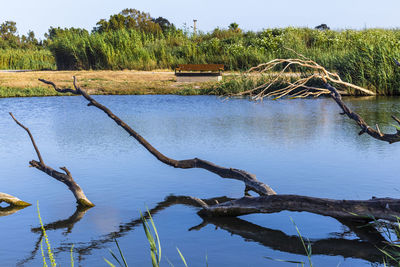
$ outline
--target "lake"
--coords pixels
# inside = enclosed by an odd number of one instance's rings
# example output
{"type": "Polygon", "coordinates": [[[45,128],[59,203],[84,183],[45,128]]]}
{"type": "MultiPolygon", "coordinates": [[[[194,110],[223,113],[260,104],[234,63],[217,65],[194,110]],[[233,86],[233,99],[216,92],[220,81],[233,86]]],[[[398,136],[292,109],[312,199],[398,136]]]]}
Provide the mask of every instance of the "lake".
{"type": "MultiPolygon", "coordinates": [[[[368,266],[381,261],[381,257],[368,242],[364,241],[335,219],[303,212],[282,212],[274,214],[258,214],[204,222],[196,213],[198,208],[163,201],[170,196],[192,196],[200,198],[209,198],[225,196],[237,198],[243,196],[244,186],[240,181],[225,179],[201,169],[176,169],[162,164],[97,108],[86,106],[87,102],[81,96],[68,97],[18,98],[0,98],[0,190],[34,204],[9,216],[0,217],[0,266],[42,266],[40,246],[41,234],[36,202],[40,203],[40,212],[59,265],[70,266],[70,246],[74,245],[75,266],[107,266],[103,258],[112,259],[108,249],[118,252],[113,240],[116,236],[130,266],[151,266],[149,245],[140,222],[140,211],[153,210],[153,216],[161,241],[163,266],[168,266],[167,259],[177,266],[183,266],[176,248],[182,252],[189,266],[228,266],[292,266],[293,264],[274,261],[265,257],[308,262],[299,242],[293,220],[305,239],[309,239],[314,247],[312,259],[315,266],[368,266]],[[66,186],[34,168],[28,168],[29,161],[37,157],[26,132],[14,123],[7,112],[13,112],[17,119],[31,129],[46,164],[55,168],[66,166],[88,197],[97,206],[86,211],[77,211],[74,197],[66,186]]],[[[400,145],[383,143],[366,135],[358,136],[359,129],[353,121],[339,114],[339,108],[330,98],[268,101],[256,103],[243,99],[227,100],[212,96],[150,96],[93,96],[97,100],[108,107],[164,154],[175,159],[199,157],[222,166],[243,169],[256,174],[258,179],[269,185],[279,194],[294,194],[341,199],[368,199],[372,197],[399,197],[399,166],[400,145]]],[[[345,102],[371,125],[378,123],[382,131],[394,131],[390,114],[400,116],[400,98],[344,98],[345,102]]]]}

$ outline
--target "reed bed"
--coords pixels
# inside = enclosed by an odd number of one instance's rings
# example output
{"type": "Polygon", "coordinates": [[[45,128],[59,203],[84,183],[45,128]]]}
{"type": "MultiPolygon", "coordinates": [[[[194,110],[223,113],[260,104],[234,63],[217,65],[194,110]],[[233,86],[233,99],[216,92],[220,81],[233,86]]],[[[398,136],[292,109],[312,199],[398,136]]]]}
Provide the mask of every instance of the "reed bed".
{"type": "MultiPolygon", "coordinates": [[[[276,58],[294,58],[294,53],[285,48],[290,48],[310,58],[331,71],[336,72],[346,81],[372,90],[381,95],[400,95],[400,70],[394,66],[394,58],[400,58],[400,30],[394,29],[345,30],[339,31],[327,30],[323,31],[306,28],[289,28],[279,29],[269,29],[259,32],[243,32],[236,30],[230,30],[216,29],[209,33],[200,33],[196,35],[192,35],[182,30],[177,30],[156,34],[143,32],[135,30],[122,30],[99,33],[90,33],[86,31],[65,30],[50,39],[46,40],[46,50],[0,50],[0,68],[11,69],[41,69],[45,68],[63,70],[116,70],[131,69],[137,70],[174,69],[178,64],[191,63],[221,63],[225,65],[227,70],[243,71],[261,63],[267,62],[276,58]]],[[[294,67],[290,70],[294,72],[301,70],[294,67]]]]}
{"type": "Polygon", "coordinates": [[[56,69],[56,64],[55,59],[50,51],[46,49],[42,49],[38,50],[36,49],[32,50],[28,49],[0,49],[0,69],[19,70],[23,69],[34,70],[42,70],[47,69],[52,70],[56,69]]]}

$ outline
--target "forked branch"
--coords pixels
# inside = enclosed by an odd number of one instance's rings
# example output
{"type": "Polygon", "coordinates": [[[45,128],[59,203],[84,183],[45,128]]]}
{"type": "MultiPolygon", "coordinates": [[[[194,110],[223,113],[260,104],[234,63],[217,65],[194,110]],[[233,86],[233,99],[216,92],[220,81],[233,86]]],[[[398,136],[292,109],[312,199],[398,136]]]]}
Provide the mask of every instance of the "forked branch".
{"type": "MultiPolygon", "coordinates": [[[[400,141],[400,127],[396,126],[396,133],[391,134],[383,133],[376,123],[375,129],[368,125],[361,116],[351,110],[342,100],[341,93],[331,83],[356,90],[364,94],[371,95],[375,95],[375,93],[367,89],[342,81],[338,74],[330,72],[315,62],[294,51],[289,49],[298,55],[301,59],[275,59],[267,63],[264,63],[250,69],[247,73],[264,73],[273,69],[279,65],[285,65],[281,72],[275,75],[276,77],[261,85],[238,94],[239,95],[251,95],[255,101],[270,97],[276,99],[284,97],[297,98],[302,98],[312,96],[317,97],[324,94],[331,96],[343,111],[342,115],[346,115],[360,126],[361,130],[358,135],[366,133],[374,138],[390,143],[394,143],[400,141]],[[280,89],[271,89],[273,85],[281,79],[287,69],[292,65],[296,65],[309,70],[309,75],[304,77],[300,77],[297,81],[289,82],[289,85],[280,89]],[[322,88],[309,86],[308,83],[313,79],[319,79],[325,87],[322,88]]],[[[400,119],[393,116],[392,117],[400,126],[400,119]]],[[[394,58],[396,65],[400,66],[400,63],[394,58]]]]}
{"type": "Polygon", "coordinates": [[[123,121],[119,117],[112,113],[110,109],[102,105],[95,100],[85,91],[78,86],[76,82],[75,76],[73,83],[75,89],[59,89],[53,82],[41,79],[39,81],[52,86],[57,92],[64,93],[70,93],[78,95],[82,95],[85,99],[89,101],[88,106],[94,106],[101,110],[105,113],[120,126],[131,136],[137,140],[142,146],[160,161],[175,168],[187,169],[194,168],[199,168],[207,170],[216,174],[223,178],[227,178],[239,180],[244,182],[247,188],[249,188],[260,195],[273,195],[277,193],[267,185],[259,181],[254,174],[249,173],[246,171],[237,169],[221,167],[211,162],[196,158],[183,160],[175,160],[164,155],[155,148],[144,138],[123,121]]]}
{"type": "Polygon", "coordinates": [[[65,174],[57,171],[50,167],[45,164],[41,156],[40,152],[30,131],[30,130],[21,123],[14,117],[12,113],[9,113],[15,122],[27,132],[30,138],[39,159],[39,161],[33,160],[29,162],[31,166],[45,173],[68,186],[69,190],[73,193],[77,201],[78,205],[86,207],[93,207],[94,205],[85,195],[83,191],[79,185],[75,182],[69,171],[66,167],[61,167],[59,168],[65,172],[65,174]]]}
{"type": "Polygon", "coordinates": [[[313,96],[317,97],[323,94],[329,94],[329,89],[318,87],[308,85],[311,80],[319,80],[326,83],[329,82],[358,91],[366,95],[375,95],[375,93],[369,90],[359,86],[343,81],[338,74],[329,71],[314,61],[305,57],[301,54],[297,54],[303,59],[275,59],[257,66],[249,69],[246,74],[250,74],[254,73],[259,74],[263,74],[274,69],[276,66],[284,66],[282,70],[276,74],[270,74],[276,76],[271,80],[261,85],[243,92],[234,95],[234,96],[251,95],[254,100],[261,100],[266,97],[279,98],[287,96],[294,97],[304,97],[313,96]],[[304,77],[300,77],[296,82],[288,82],[287,86],[278,90],[272,89],[272,85],[281,80],[290,66],[296,66],[308,70],[309,75],[304,77]]]}

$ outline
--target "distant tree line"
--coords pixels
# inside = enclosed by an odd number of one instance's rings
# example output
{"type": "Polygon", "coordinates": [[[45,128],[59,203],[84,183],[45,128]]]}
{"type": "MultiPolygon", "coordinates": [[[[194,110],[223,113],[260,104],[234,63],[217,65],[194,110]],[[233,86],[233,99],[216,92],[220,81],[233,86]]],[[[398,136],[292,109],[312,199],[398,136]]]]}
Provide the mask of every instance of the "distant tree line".
{"type": "MultiPolygon", "coordinates": [[[[164,17],[153,18],[147,13],[134,9],[124,9],[120,13],[112,15],[107,19],[100,19],[91,31],[79,28],[69,28],[51,27],[46,34],[44,40],[38,41],[31,30],[27,35],[18,36],[15,22],[8,21],[0,24],[0,69],[44,69],[77,70],[81,69],[108,70],[134,69],[139,70],[164,69],[173,69],[179,64],[205,64],[215,63],[224,64],[227,70],[245,70],[262,63],[278,58],[289,58],[295,55],[286,48],[290,48],[314,60],[329,70],[337,72],[345,81],[390,95],[400,90],[400,71],[394,68],[393,58],[400,58],[400,29],[331,30],[326,24],[318,25],[315,29],[294,27],[267,29],[257,32],[241,30],[237,23],[233,22],[226,28],[218,28],[206,33],[199,31],[194,35],[185,25],[179,29],[164,17]]],[[[291,66],[291,70],[300,71],[291,66]]]]}
{"type": "MultiPolygon", "coordinates": [[[[170,23],[167,19],[162,17],[152,18],[149,13],[147,13],[134,9],[123,9],[120,13],[112,15],[108,20],[102,19],[98,21],[92,31],[92,33],[101,33],[122,30],[135,30],[147,33],[155,34],[159,34],[177,30],[174,24],[170,23]]],[[[49,40],[53,40],[58,36],[65,34],[67,32],[79,35],[85,34],[89,34],[88,30],[77,28],[69,28],[51,27],[45,35],[45,39],[39,41],[36,37],[34,32],[30,30],[26,35],[18,35],[16,22],[12,21],[6,21],[0,24],[0,49],[5,49],[9,48],[14,49],[38,49],[45,48],[50,44],[49,40]]]]}
{"type": "Polygon", "coordinates": [[[43,43],[37,40],[33,31],[28,31],[27,35],[23,35],[21,36],[17,35],[17,31],[16,22],[10,21],[6,21],[0,24],[0,49],[11,48],[22,48],[26,49],[43,48],[43,43]]]}

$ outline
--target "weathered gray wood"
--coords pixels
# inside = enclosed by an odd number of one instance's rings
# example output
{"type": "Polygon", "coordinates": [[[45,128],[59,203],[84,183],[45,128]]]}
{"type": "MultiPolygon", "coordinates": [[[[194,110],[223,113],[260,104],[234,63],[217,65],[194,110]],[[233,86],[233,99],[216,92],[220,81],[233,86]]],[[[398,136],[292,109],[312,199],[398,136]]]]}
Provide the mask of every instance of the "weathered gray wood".
{"type": "Polygon", "coordinates": [[[106,107],[102,105],[95,100],[87,93],[76,84],[76,79],[74,76],[74,83],[75,90],[70,88],[64,89],[58,88],[53,82],[42,79],[38,80],[52,86],[57,92],[64,93],[71,93],[77,95],[82,95],[85,99],[89,101],[88,106],[94,106],[106,113],[106,114],[120,126],[130,135],[134,138],[154,156],[160,161],[175,168],[187,169],[194,168],[201,168],[207,170],[216,174],[223,178],[228,178],[243,181],[248,188],[260,195],[276,195],[275,191],[267,185],[257,180],[256,176],[246,171],[232,168],[227,168],[219,166],[211,162],[196,158],[184,160],[176,160],[166,156],[153,147],[150,143],[113,113],[106,107]]]}
{"type": "Polygon", "coordinates": [[[14,196],[4,193],[0,193],[0,203],[3,202],[5,202],[11,205],[12,206],[18,206],[23,207],[30,206],[31,204],[24,201],[14,196]]]}
{"type": "Polygon", "coordinates": [[[199,215],[204,216],[238,216],[255,213],[274,213],[286,210],[289,211],[303,211],[321,215],[328,216],[339,219],[356,220],[365,220],[382,219],[390,221],[397,221],[397,218],[400,217],[400,200],[389,198],[374,198],[367,200],[338,200],[295,195],[282,195],[277,195],[254,197],[246,197],[211,206],[203,206],[203,209],[199,211],[199,215]]]}
{"type": "Polygon", "coordinates": [[[14,117],[12,113],[9,113],[15,122],[27,132],[30,138],[39,159],[39,161],[33,160],[29,162],[31,166],[45,173],[68,186],[69,190],[73,193],[77,201],[78,205],[86,207],[93,207],[94,205],[85,195],[83,191],[79,185],[75,182],[69,171],[66,167],[61,167],[59,168],[65,172],[65,174],[57,171],[50,167],[45,164],[42,158],[39,150],[29,129],[22,124],[14,117]]]}

